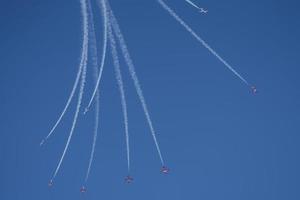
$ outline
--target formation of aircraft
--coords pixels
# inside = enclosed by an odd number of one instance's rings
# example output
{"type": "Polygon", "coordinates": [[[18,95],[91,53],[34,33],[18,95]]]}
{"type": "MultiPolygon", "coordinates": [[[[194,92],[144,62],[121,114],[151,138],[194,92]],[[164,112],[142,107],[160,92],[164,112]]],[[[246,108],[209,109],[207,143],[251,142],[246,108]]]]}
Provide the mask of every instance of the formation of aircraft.
{"type": "MultiPolygon", "coordinates": [[[[207,10],[202,7],[200,7],[195,4],[192,1],[188,0],[184,0],[188,3],[195,8],[201,13],[206,14],[208,13],[208,10],[207,10]]],[[[164,174],[168,174],[170,173],[170,169],[166,166],[162,166],[160,170],[161,173],[164,174]]],[[[134,180],[132,176],[128,175],[124,178],[125,183],[131,184],[134,180]]],[[[258,93],[258,91],[256,87],[255,86],[251,86],[250,89],[252,93],[254,95],[258,93]]],[[[189,27],[182,22],[182,20],[176,18],[177,20],[178,21],[183,24],[184,27],[193,34],[195,33],[189,29],[189,27]]],[[[86,187],[84,186],[83,185],[80,189],[80,193],[86,193],[87,191],[86,187]]],[[[49,188],[53,187],[53,181],[52,179],[48,182],[48,186],[49,188]]],[[[244,80],[244,81],[248,86],[249,89],[249,85],[247,81],[245,81],[241,76],[240,79],[244,80]]],[[[84,113],[85,115],[88,111],[88,108],[85,108],[84,113]]],[[[40,144],[41,146],[44,144],[45,140],[42,140],[40,144]]],[[[214,53],[216,53],[212,50],[210,50],[210,47],[205,47],[207,48],[214,53]]],[[[203,46],[206,46],[205,42],[204,43],[205,45],[203,46]]],[[[225,64],[227,63],[224,60],[225,64]]],[[[235,72],[234,70],[231,71],[235,72]]],[[[198,40],[203,40],[201,39],[200,39],[198,40]]],[[[55,178],[54,176],[53,180],[55,178]]],[[[231,70],[230,66],[229,67],[231,70]]],[[[237,75],[239,75],[238,73],[237,75]]]]}
{"type": "MultiPolygon", "coordinates": [[[[133,177],[129,175],[127,176],[126,176],[124,180],[125,180],[125,182],[129,184],[130,183],[132,183],[134,179],[133,178],[133,177]]],[[[162,172],[160,173],[167,174],[171,171],[170,170],[168,167],[164,166],[163,166],[160,171],[162,172]]],[[[80,188],[80,192],[83,193],[87,192],[87,190],[85,186],[83,186],[80,188]]],[[[49,187],[52,187],[53,185],[53,180],[50,180],[48,184],[49,187]]]]}

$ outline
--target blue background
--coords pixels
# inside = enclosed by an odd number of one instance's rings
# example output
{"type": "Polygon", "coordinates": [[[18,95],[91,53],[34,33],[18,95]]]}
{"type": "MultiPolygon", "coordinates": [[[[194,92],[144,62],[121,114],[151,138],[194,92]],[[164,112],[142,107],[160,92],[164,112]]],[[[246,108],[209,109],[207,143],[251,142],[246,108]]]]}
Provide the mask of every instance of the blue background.
{"type": "MultiPolygon", "coordinates": [[[[82,196],[79,191],[86,171],[92,141],[93,111],[87,116],[81,115],[68,153],[52,189],[48,188],[47,184],[56,166],[67,137],[75,107],[74,102],[57,130],[46,146],[40,148],[39,143],[48,132],[63,108],[73,84],[79,61],[81,42],[81,18],[79,1],[2,0],[0,11],[0,56],[0,106],[1,112],[0,125],[0,200],[94,199],[134,199],[152,200],[156,199],[255,200],[300,199],[299,124],[300,114],[299,44],[300,26],[299,2],[295,0],[266,0],[240,1],[194,0],[200,5],[209,9],[209,15],[202,15],[182,0],[166,1],[173,8],[221,55],[238,71],[259,89],[258,95],[252,95],[249,89],[193,38],[153,0],[110,0],[111,5],[118,19],[135,63],[166,163],[172,170],[166,177],[159,172],[161,166],[144,116],[126,67],[122,65],[129,110],[129,126],[131,137],[132,174],[136,181],[130,185],[124,184],[123,177],[127,175],[126,166],[125,141],[119,95],[110,58],[105,67],[101,95],[100,131],[95,161],[87,187],[89,192],[82,196]]],[[[101,46],[102,30],[100,11],[94,3],[99,48],[101,46]]],[[[93,84],[91,66],[89,66],[88,82],[84,105],[90,96],[93,84]]]]}

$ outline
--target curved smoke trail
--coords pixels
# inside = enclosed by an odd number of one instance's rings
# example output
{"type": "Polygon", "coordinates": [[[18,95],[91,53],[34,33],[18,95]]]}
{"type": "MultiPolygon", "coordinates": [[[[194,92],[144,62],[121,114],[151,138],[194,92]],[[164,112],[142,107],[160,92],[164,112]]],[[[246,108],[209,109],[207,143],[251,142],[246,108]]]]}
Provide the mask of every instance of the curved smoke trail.
{"type": "Polygon", "coordinates": [[[82,66],[82,70],[80,86],[80,90],[78,96],[78,100],[76,109],[71,129],[62,155],[55,171],[53,176],[51,180],[53,180],[56,176],[59,170],[64,159],[66,153],[68,149],[71,139],[73,135],[74,131],[77,121],[81,105],[83,93],[84,93],[85,82],[86,80],[86,75],[88,51],[88,13],[86,0],[80,0],[82,12],[83,22],[83,43],[81,59],[80,65],[82,66]]]}
{"type": "Polygon", "coordinates": [[[81,75],[82,71],[82,67],[83,67],[82,63],[80,63],[74,84],[66,104],[58,119],[46,137],[41,141],[40,146],[42,146],[49,138],[54,132],[56,128],[61,121],[67,110],[73,98],[79,82],[81,75]]]}
{"type": "Polygon", "coordinates": [[[117,49],[116,48],[116,42],[114,36],[112,32],[112,28],[110,23],[109,22],[108,29],[108,38],[110,42],[111,52],[113,60],[113,62],[115,70],[115,74],[117,81],[121,98],[121,102],[122,106],[124,121],[125,130],[126,140],[127,157],[128,173],[130,170],[130,153],[129,142],[128,123],[127,105],[126,101],[124,88],[121,71],[120,66],[117,49]]]}
{"type": "MultiPolygon", "coordinates": [[[[98,59],[97,52],[98,52],[97,48],[97,44],[95,31],[94,22],[93,12],[91,8],[91,6],[89,6],[90,22],[90,45],[92,57],[92,62],[93,66],[95,83],[97,82],[98,74],[98,59]]],[[[95,114],[95,124],[93,138],[92,148],[89,161],[88,168],[86,173],[85,182],[86,183],[89,177],[89,176],[94,158],[95,151],[98,134],[99,120],[99,112],[100,106],[99,97],[100,97],[99,93],[99,89],[98,89],[95,96],[96,103],[95,114]]]]}
{"type": "Polygon", "coordinates": [[[107,46],[107,26],[108,22],[107,15],[107,7],[105,0],[99,0],[99,4],[100,4],[102,8],[103,18],[104,22],[103,23],[104,32],[103,30],[104,36],[103,41],[103,47],[100,70],[99,73],[96,85],[93,92],[92,96],[84,112],[85,113],[87,112],[91,105],[98,89],[101,79],[104,66],[105,62],[107,46]]]}
{"type": "Polygon", "coordinates": [[[208,50],[220,61],[232,72],[243,82],[248,86],[250,86],[250,85],[246,79],[244,78],[229,64],[214,50],[198,35],[177,15],[174,10],[173,10],[162,0],[157,0],[160,5],[178,22],[194,37],[195,37],[198,42],[199,42],[208,50]]]}
{"type": "Polygon", "coordinates": [[[134,83],[134,85],[140,101],[142,105],[148,124],[150,128],[151,133],[156,146],[157,151],[162,165],[164,165],[164,161],[161,152],[156,136],[156,135],[152,122],[147,106],[141,87],[138,78],[136,74],[134,65],[131,58],[125,41],[117,21],[114,15],[112,10],[110,8],[110,13],[109,11],[112,26],[120,44],[121,50],[126,63],[128,66],[131,77],[134,83]]]}

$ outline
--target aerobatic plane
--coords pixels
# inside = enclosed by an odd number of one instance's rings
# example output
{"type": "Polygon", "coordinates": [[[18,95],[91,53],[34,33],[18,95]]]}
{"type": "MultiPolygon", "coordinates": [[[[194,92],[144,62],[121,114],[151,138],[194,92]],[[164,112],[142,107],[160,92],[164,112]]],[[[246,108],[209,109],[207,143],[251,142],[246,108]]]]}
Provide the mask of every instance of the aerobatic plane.
{"type": "Polygon", "coordinates": [[[87,191],[85,187],[83,185],[80,189],[81,194],[82,193],[85,193],[87,191]]]}
{"type": "Polygon", "coordinates": [[[133,178],[132,177],[128,175],[128,176],[125,177],[125,181],[126,183],[130,183],[133,182],[133,178]]]}
{"type": "Polygon", "coordinates": [[[258,92],[257,88],[254,86],[253,87],[252,85],[251,90],[253,94],[257,94],[258,92]]]}
{"type": "Polygon", "coordinates": [[[200,14],[201,13],[207,14],[208,12],[208,10],[203,9],[205,8],[200,8],[199,12],[200,10],[200,14]]]}
{"type": "Polygon", "coordinates": [[[164,165],[161,169],[161,172],[164,174],[168,174],[170,171],[170,169],[165,166],[164,165]]]}
{"type": "Polygon", "coordinates": [[[200,13],[207,14],[208,12],[208,10],[206,10],[203,8],[196,5],[196,4],[189,0],[184,0],[192,6],[199,10],[200,13]]]}
{"type": "Polygon", "coordinates": [[[50,180],[48,184],[49,187],[52,187],[53,185],[53,180],[50,180]]]}

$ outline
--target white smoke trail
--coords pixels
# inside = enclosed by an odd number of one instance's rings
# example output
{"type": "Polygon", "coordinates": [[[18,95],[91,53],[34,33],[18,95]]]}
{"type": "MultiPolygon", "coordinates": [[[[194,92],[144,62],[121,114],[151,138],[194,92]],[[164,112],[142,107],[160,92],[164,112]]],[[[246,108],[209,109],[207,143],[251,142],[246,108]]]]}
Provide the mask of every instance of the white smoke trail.
{"type": "Polygon", "coordinates": [[[151,133],[156,146],[157,151],[162,165],[164,165],[164,161],[161,152],[156,136],[156,135],[152,122],[143,93],[137,76],[136,74],[134,65],[131,58],[125,41],[117,21],[111,9],[110,10],[110,17],[112,26],[120,44],[121,50],[126,63],[128,66],[131,77],[134,83],[135,88],[143,108],[151,133]]]}
{"type": "MultiPolygon", "coordinates": [[[[89,11],[90,17],[89,15],[90,23],[89,21],[90,27],[90,45],[92,57],[92,61],[94,74],[95,83],[97,83],[98,75],[98,60],[97,51],[98,53],[97,46],[96,35],[95,31],[94,22],[93,12],[92,10],[90,0],[89,2],[89,11]]],[[[94,128],[93,139],[92,148],[89,161],[87,172],[86,171],[85,183],[87,182],[89,177],[94,158],[96,145],[98,135],[99,119],[99,113],[100,105],[99,97],[100,97],[99,93],[99,89],[98,88],[95,97],[96,104],[95,111],[95,124],[94,128]]]]}
{"type": "Polygon", "coordinates": [[[71,129],[62,155],[55,171],[53,176],[51,180],[53,180],[56,176],[60,168],[63,161],[73,135],[75,127],[77,122],[78,116],[80,109],[85,86],[86,76],[87,63],[88,55],[88,13],[86,0],[80,0],[82,12],[83,22],[83,43],[81,59],[80,65],[82,66],[82,70],[80,86],[80,90],[78,96],[78,100],[76,109],[71,129]]]}
{"type": "Polygon", "coordinates": [[[194,7],[198,9],[202,9],[201,8],[191,1],[189,0],[185,0],[185,1],[194,7]]]}
{"type": "Polygon", "coordinates": [[[247,85],[250,86],[247,80],[245,79],[229,64],[214,50],[198,35],[177,15],[174,10],[173,10],[162,0],[157,0],[160,5],[173,17],[192,35],[193,36],[207,49],[218,59],[231,71],[242,81],[247,85]]]}
{"type": "Polygon", "coordinates": [[[116,48],[116,42],[114,36],[112,32],[112,28],[110,23],[109,22],[108,29],[108,38],[110,42],[111,52],[113,60],[115,70],[115,74],[118,85],[121,98],[121,102],[122,106],[124,121],[125,131],[126,139],[127,159],[128,173],[130,170],[130,151],[129,142],[128,123],[127,105],[126,101],[124,87],[120,66],[117,49],[116,48]]]}
{"type": "Polygon", "coordinates": [[[93,92],[92,96],[84,112],[85,113],[87,112],[91,105],[98,89],[101,79],[104,66],[105,62],[107,46],[107,26],[108,22],[107,15],[107,9],[106,5],[105,0],[99,0],[99,4],[101,5],[103,16],[103,20],[104,20],[103,24],[104,32],[103,30],[104,35],[103,42],[103,48],[102,53],[101,64],[99,73],[96,85],[93,92]]]}
{"type": "Polygon", "coordinates": [[[82,64],[80,64],[78,68],[78,70],[75,81],[73,85],[73,87],[69,97],[65,106],[58,119],[55,124],[52,128],[51,130],[45,138],[40,142],[40,146],[42,146],[50,137],[54,132],[56,128],[61,121],[67,110],[73,98],[79,82],[81,76],[82,70],[82,64]]]}

